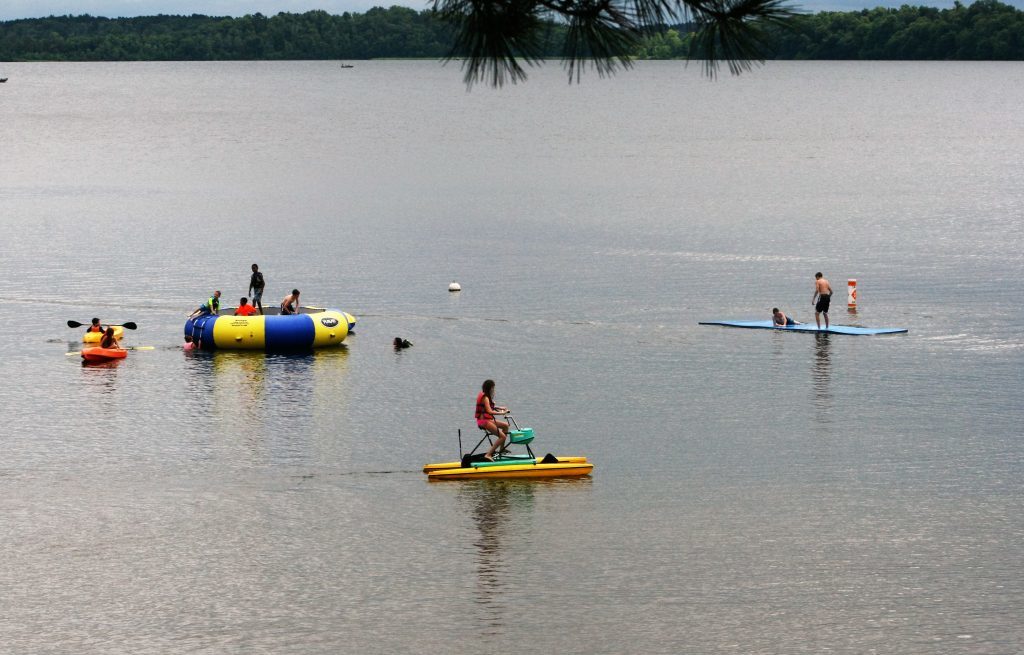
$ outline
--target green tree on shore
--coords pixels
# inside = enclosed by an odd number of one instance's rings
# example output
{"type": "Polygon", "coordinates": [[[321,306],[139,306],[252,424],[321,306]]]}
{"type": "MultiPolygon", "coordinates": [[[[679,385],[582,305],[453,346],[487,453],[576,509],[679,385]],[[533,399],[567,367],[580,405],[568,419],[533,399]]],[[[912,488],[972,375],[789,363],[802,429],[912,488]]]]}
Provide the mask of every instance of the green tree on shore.
{"type": "MultiPolygon", "coordinates": [[[[124,61],[298,59],[442,58],[469,54],[459,49],[456,29],[434,12],[393,7],[373,9],[363,14],[332,15],[322,11],[266,16],[258,13],[237,18],[201,16],[154,16],[112,19],[88,16],[65,16],[0,22],[0,61],[124,61]]],[[[879,8],[854,12],[829,12],[795,17],[786,24],[766,27],[758,43],[767,49],[764,55],[768,59],[923,60],[1024,60],[1024,12],[994,0],[980,0],[968,6],[957,3],[950,9],[904,6],[897,9],[879,8]]],[[[636,59],[685,59],[698,50],[699,25],[687,22],[652,28],[622,56],[624,62],[636,59]]],[[[563,52],[571,25],[549,21],[534,37],[530,61],[558,57],[563,52]]],[[[475,76],[485,70],[496,76],[495,69],[475,68],[475,76]]],[[[598,66],[599,73],[614,70],[598,66]]]]}

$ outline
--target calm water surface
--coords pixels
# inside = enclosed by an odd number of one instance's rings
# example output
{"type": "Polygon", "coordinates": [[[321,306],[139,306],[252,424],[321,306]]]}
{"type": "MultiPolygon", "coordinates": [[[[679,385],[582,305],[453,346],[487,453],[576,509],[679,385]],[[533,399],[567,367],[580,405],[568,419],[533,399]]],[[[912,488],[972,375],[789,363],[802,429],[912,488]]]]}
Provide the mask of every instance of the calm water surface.
{"type": "Polygon", "coordinates": [[[1024,313],[1019,289],[1024,270],[1024,67],[1018,63],[775,63],[739,79],[702,80],[695,67],[647,62],[628,74],[569,87],[558,68],[537,71],[526,86],[466,93],[457,70],[434,62],[302,63],[4,64],[0,107],[0,306],[10,338],[0,343],[4,427],[0,436],[0,653],[496,653],[1016,653],[1024,651],[1024,313]],[[183,317],[218,287],[229,300],[244,294],[253,261],[265,271],[271,303],[298,286],[307,301],[342,308],[360,319],[345,348],[305,356],[228,353],[186,355],[180,348],[183,317]],[[577,481],[428,483],[419,467],[458,455],[457,429],[473,439],[472,397],[487,376],[498,381],[497,397],[537,431],[537,451],[586,455],[597,464],[592,478],[577,481]],[[855,325],[908,327],[907,335],[868,338],[775,333],[697,326],[699,319],[765,318],[774,304],[806,322],[817,270],[838,289],[832,320],[855,325]],[[155,346],[111,367],[82,367],[79,334],[64,323],[93,317],[140,324],[125,343],[155,346]],[[851,316],[842,305],[846,278],[860,280],[860,307],[851,316]],[[389,345],[396,335],[416,344],[397,354],[389,345]]]}

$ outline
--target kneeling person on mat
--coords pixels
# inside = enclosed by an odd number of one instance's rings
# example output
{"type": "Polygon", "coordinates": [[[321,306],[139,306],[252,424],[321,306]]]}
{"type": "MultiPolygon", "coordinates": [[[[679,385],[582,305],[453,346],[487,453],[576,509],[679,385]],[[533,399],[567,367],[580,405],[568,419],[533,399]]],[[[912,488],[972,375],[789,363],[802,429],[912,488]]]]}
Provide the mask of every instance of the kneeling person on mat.
{"type": "Polygon", "coordinates": [[[782,327],[801,324],[788,316],[777,307],[772,309],[773,317],[773,325],[782,327]]]}

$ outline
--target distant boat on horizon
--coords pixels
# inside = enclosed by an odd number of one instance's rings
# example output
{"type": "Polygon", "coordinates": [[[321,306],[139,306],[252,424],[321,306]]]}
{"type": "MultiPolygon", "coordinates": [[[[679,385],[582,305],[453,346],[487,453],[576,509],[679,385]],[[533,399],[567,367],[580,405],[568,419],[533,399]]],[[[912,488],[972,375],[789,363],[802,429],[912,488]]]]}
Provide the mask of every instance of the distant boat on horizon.
{"type": "Polygon", "coordinates": [[[354,66],[349,64],[342,63],[340,66],[342,68],[354,68],[354,66]]]}
{"type": "Polygon", "coordinates": [[[8,78],[4,77],[5,78],[0,78],[0,83],[4,83],[8,81],[8,78]]]}

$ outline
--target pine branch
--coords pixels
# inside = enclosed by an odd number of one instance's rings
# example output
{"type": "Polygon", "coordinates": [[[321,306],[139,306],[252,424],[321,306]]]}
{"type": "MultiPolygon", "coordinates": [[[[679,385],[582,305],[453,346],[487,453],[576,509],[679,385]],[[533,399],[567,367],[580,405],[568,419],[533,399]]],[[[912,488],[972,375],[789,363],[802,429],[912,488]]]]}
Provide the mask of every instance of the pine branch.
{"type": "Polygon", "coordinates": [[[692,21],[698,28],[691,42],[691,57],[703,58],[705,73],[714,78],[721,62],[725,62],[733,75],[749,70],[755,62],[761,63],[770,43],[763,27],[786,24],[797,14],[782,0],[434,0],[434,11],[455,27],[455,42],[447,61],[462,56],[467,86],[484,81],[495,87],[526,80],[527,74],[521,64],[538,65],[544,58],[541,35],[552,22],[564,24],[567,28],[562,53],[570,80],[579,80],[586,64],[590,63],[601,77],[632,66],[631,55],[643,36],[659,30],[671,22],[692,21]]]}

